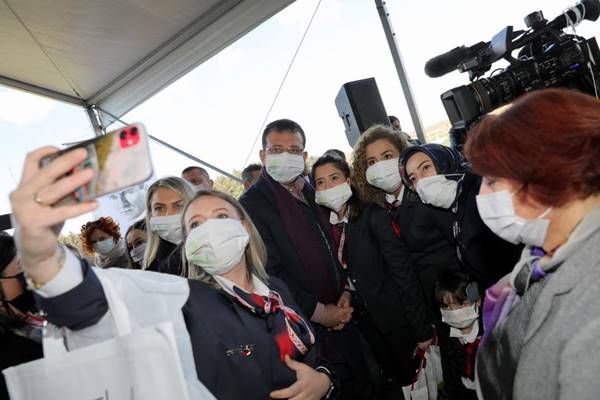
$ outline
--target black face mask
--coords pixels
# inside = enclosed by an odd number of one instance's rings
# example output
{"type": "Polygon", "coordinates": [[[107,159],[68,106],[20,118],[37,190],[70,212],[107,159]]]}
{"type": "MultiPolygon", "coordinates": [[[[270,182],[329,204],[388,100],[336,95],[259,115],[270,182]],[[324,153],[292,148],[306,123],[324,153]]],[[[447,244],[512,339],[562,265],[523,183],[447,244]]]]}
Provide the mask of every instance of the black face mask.
{"type": "Polygon", "coordinates": [[[16,275],[8,277],[0,277],[0,279],[17,279],[21,285],[24,291],[16,297],[10,300],[4,298],[3,301],[11,305],[18,310],[24,314],[27,314],[27,312],[33,312],[37,311],[37,306],[32,292],[27,289],[27,285],[24,273],[22,272],[16,275]]]}

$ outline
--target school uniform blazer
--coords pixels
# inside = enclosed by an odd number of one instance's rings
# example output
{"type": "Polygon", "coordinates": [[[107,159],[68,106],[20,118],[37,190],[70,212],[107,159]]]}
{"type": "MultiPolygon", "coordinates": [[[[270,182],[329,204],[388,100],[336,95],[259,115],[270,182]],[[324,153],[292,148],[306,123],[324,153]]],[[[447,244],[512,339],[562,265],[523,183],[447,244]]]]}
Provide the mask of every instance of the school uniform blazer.
{"type": "MultiPolygon", "coordinates": [[[[297,251],[286,230],[271,192],[264,179],[260,176],[258,181],[240,198],[240,202],[248,213],[259,232],[266,246],[268,255],[267,270],[269,275],[278,277],[284,281],[290,289],[296,302],[304,314],[310,318],[314,312],[318,301],[317,294],[311,286],[309,278],[299,258],[297,251]]],[[[338,266],[334,266],[333,261],[331,271],[333,281],[340,286],[334,289],[341,295],[344,287],[338,283],[344,280],[339,278],[341,273],[338,266]]],[[[307,191],[305,196],[313,213],[317,208],[314,199],[314,195],[310,196],[307,191]]],[[[331,245],[331,232],[323,232],[331,245]]]]}
{"type": "Polygon", "coordinates": [[[432,329],[433,317],[428,307],[419,281],[410,264],[408,250],[403,242],[393,232],[389,211],[376,205],[368,205],[355,220],[346,224],[346,259],[348,266],[347,273],[380,331],[391,339],[393,344],[400,337],[412,338],[412,343],[403,343],[414,348],[415,343],[427,340],[432,337],[432,329]]]}
{"type": "Polygon", "coordinates": [[[439,309],[434,298],[434,290],[435,284],[444,271],[461,271],[462,267],[458,258],[454,243],[448,235],[447,230],[440,227],[440,221],[447,221],[449,213],[445,210],[425,206],[410,190],[405,190],[405,195],[401,205],[392,211],[392,216],[400,228],[400,236],[410,253],[410,259],[413,269],[417,274],[421,283],[426,297],[433,310],[439,309]]]}
{"type": "MultiPolygon", "coordinates": [[[[201,282],[152,272],[116,269],[100,270],[88,266],[86,262],[82,261],[84,279],[78,286],[59,296],[48,298],[36,297],[40,306],[48,315],[48,319],[52,324],[70,329],[66,339],[71,347],[79,347],[111,337],[111,321],[107,316],[108,308],[104,292],[96,274],[102,274],[111,280],[127,306],[134,328],[152,325],[165,320],[172,320],[186,380],[189,384],[195,377],[189,376],[189,366],[195,364],[196,377],[217,399],[252,399],[261,400],[268,399],[270,391],[288,387],[296,381],[296,374],[280,361],[278,350],[267,319],[261,318],[239,304],[230,296],[201,282]]],[[[268,286],[279,293],[287,306],[298,310],[285,284],[273,277],[268,286]]],[[[301,361],[313,367],[320,366],[317,347],[313,346],[301,361]]]]}

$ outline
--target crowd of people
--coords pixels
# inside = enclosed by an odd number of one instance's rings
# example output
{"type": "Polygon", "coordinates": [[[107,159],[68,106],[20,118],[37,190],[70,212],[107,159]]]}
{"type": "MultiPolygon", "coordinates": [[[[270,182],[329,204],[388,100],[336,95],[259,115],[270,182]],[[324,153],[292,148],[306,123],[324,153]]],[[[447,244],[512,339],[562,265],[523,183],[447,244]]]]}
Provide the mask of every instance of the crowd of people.
{"type": "MultiPolygon", "coordinates": [[[[198,380],[218,399],[405,399],[433,348],[439,348],[443,378],[438,391],[439,399],[597,399],[600,385],[594,375],[600,363],[593,355],[600,329],[600,100],[566,89],[548,89],[526,94],[500,115],[487,115],[470,130],[464,153],[440,144],[420,144],[401,132],[397,118],[390,118],[390,126],[374,125],[361,135],[349,160],[341,150],[327,150],[308,170],[306,145],[311,135],[290,119],[274,120],[264,128],[259,164],[248,165],[242,173],[244,192],[239,200],[215,190],[207,170],[194,166],[181,171],[181,177],[158,178],[147,190],[145,218],[131,225],[124,234],[109,215],[83,225],[80,248],[58,244],[58,227],[66,220],[96,209],[96,202],[54,205],[92,177],[86,169],[65,178],[65,174],[85,158],[85,150],[70,151],[41,168],[38,161],[57,149],[46,147],[28,154],[19,186],[10,194],[16,235],[0,234],[0,369],[42,357],[41,339],[44,322],[69,330],[74,338],[101,329],[109,309],[101,281],[108,278],[118,289],[146,277],[186,287],[186,298],[180,310],[164,310],[169,285],[157,286],[145,306],[183,315],[198,380]]],[[[132,312],[139,327],[153,323],[140,313],[132,312]]],[[[125,299],[146,295],[128,290],[125,299]]]]}

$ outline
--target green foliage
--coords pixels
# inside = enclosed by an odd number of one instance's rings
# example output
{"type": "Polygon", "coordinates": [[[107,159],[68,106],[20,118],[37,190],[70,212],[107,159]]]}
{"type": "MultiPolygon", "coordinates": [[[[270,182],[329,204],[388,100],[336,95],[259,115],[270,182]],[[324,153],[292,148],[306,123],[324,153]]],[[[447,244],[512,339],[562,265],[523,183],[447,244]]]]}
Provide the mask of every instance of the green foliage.
{"type": "MultiPolygon", "coordinates": [[[[225,176],[220,176],[214,180],[214,184],[213,189],[229,194],[238,200],[243,192],[243,184],[239,182],[233,180],[225,176]]],[[[241,171],[235,169],[231,174],[241,178],[241,171]]]]}

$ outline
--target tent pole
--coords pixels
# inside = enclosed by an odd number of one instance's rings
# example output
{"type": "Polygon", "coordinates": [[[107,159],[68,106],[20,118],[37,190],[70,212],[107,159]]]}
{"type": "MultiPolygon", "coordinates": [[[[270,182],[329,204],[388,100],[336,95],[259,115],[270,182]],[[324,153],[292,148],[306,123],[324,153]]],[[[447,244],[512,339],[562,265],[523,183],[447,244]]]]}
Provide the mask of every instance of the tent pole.
{"type": "Polygon", "coordinates": [[[420,117],[412,91],[409,80],[407,75],[396,39],[396,35],[392,26],[389,13],[384,0],[374,0],[380,17],[383,28],[396,68],[401,85],[418,139],[423,143],[426,143],[423,126],[420,117]]]}
{"type": "Polygon", "coordinates": [[[93,107],[89,105],[85,105],[85,111],[86,111],[91,124],[93,129],[96,136],[100,136],[104,134],[105,132],[101,122],[99,116],[96,112],[93,107]]]}

